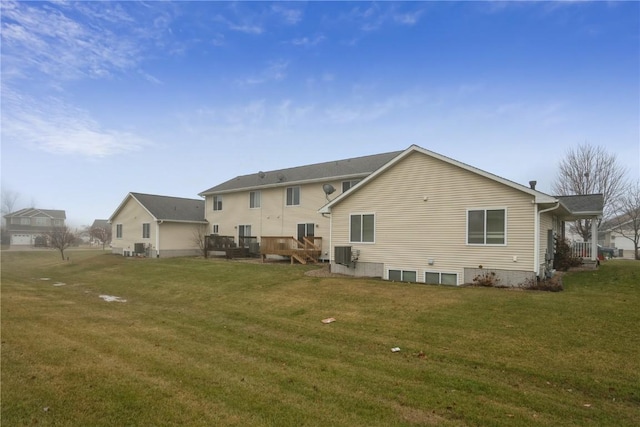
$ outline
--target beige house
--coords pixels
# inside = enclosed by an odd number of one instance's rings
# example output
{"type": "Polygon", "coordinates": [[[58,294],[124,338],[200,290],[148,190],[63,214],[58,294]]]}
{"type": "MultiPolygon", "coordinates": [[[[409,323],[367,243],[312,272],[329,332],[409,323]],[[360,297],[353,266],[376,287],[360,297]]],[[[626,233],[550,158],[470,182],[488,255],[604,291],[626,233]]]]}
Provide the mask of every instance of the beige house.
{"type": "Polygon", "coordinates": [[[200,254],[201,250],[199,245],[207,228],[207,222],[204,217],[204,199],[192,199],[137,193],[132,192],[127,195],[108,220],[112,228],[112,252],[126,256],[168,257],[196,255],[200,254]]]}
{"type": "MultiPolygon", "coordinates": [[[[545,275],[551,268],[554,249],[554,239],[563,235],[565,221],[581,218],[596,218],[602,215],[602,196],[553,197],[536,190],[534,181],[529,188],[414,145],[397,155],[354,186],[350,191],[339,195],[319,210],[324,219],[329,218],[330,239],[325,246],[331,255],[331,268],[333,272],[359,276],[372,276],[390,280],[457,285],[472,282],[478,275],[495,273],[500,285],[515,286],[545,275]]],[[[593,248],[593,260],[598,251],[593,248]]]]}
{"type": "Polygon", "coordinates": [[[279,247],[304,247],[304,241],[317,247],[317,258],[328,260],[330,255],[330,216],[319,214],[318,210],[328,202],[328,198],[340,195],[402,152],[387,153],[322,163],[239,176],[200,193],[206,200],[205,217],[209,224],[208,234],[227,237],[233,240],[236,245],[242,246],[245,241],[257,242],[263,254],[288,255],[287,251],[281,252],[268,242],[274,242],[279,247]]]}

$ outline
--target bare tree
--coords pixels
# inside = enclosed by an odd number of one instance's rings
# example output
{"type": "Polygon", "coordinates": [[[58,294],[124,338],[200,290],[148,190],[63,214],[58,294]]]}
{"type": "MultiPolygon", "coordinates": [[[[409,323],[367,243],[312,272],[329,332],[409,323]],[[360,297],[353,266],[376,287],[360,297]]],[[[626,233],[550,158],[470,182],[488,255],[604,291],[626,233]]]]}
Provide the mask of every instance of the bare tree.
{"type": "Polygon", "coordinates": [[[72,231],[66,226],[59,226],[54,228],[46,233],[45,234],[47,238],[49,246],[50,246],[59,250],[63,261],[65,260],[64,251],[73,244],[75,243],[76,237],[72,231]]]}
{"type": "Polygon", "coordinates": [[[206,255],[207,250],[206,245],[206,225],[195,225],[192,231],[192,243],[196,244],[201,254],[206,258],[207,254],[206,255]]]}
{"type": "Polygon", "coordinates": [[[2,188],[1,193],[1,207],[0,205],[2,216],[3,216],[13,212],[16,202],[19,197],[19,193],[9,190],[2,188]]]}
{"type": "MultiPolygon", "coordinates": [[[[611,218],[615,211],[616,202],[624,192],[627,169],[618,163],[616,155],[608,153],[602,146],[595,147],[589,144],[584,144],[568,151],[565,158],[560,162],[558,175],[553,185],[553,191],[560,196],[595,194],[602,194],[604,201],[604,218],[611,218]]],[[[573,230],[582,236],[586,242],[591,238],[591,220],[581,220],[574,223],[573,230]]]]}
{"type": "Polygon", "coordinates": [[[93,226],[89,228],[89,233],[90,237],[98,241],[102,246],[103,251],[106,244],[112,240],[112,232],[111,227],[93,226]]]}
{"type": "Polygon", "coordinates": [[[636,260],[640,260],[640,180],[628,186],[628,190],[620,197],[617,204],[618,210],[618,215],[612,221],[611,230],[632,241],[634,245],[634,254],[636,260]]]}

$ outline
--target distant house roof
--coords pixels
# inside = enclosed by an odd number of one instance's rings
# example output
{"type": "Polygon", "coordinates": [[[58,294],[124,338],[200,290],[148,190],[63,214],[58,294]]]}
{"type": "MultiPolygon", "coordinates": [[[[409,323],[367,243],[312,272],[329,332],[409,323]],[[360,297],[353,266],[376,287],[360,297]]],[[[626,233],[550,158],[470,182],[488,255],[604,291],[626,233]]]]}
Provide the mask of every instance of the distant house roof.
{"type": "Polygon", "coordinates": [[[121,204],[107,221],[111,222],[130,197],[136,199],[157,221],[182,222],[195,222],[206,223],[205,216],[205,201],[201,199],[192,199],[159,195],[155,195],[131,192],[125,198],[121,204]]]}
{"type": "Polygon", "coordinates": [[[266,187],[273,187],[335,179],[364,178],[403,152],[401,151],[384,153],[302,166],[239,176],[199,193],[200,196],[266,187]]]}
{"type": "Polygon", "coordinates": [[[18,217],[47,217],[53,219],[66,219],[66,214],[64,210],[53,210],[47,209],[29,208],[25,208],[12,213],[10,213],[4,216],[5,218],[18,217]]]}
{"type": "Polygon", "coordinates": [[[110,224],[109,226],[108,220],[104,219],[95,219],[91,227],[92,228],[101,228],[110,229],[110,224]]]}

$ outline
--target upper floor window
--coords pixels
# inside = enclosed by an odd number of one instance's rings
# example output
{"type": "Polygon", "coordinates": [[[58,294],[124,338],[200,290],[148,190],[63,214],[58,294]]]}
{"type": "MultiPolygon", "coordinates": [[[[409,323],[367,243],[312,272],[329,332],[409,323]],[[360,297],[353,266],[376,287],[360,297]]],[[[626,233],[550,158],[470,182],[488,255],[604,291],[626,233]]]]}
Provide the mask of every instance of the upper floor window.
{"type": "Polygon", "coordinates": [[[249,194],[249,202],[250,208],[260,208],[261,206],[261,191],[251,191],[249,194]]]}
{"type": "Polygon", "coordinates": [[[40,226],[45,226],[49,225],[49,219],[44,217],[36,217],[35,220],[35,225],[40,226]]]}
{"type": "Polygon", "coordinates": [[[150,223],[143,223],[142,226],[142,237],[145,238],[150,238],[150,223]]]}
{"type": "Polygon", "coordinates": [[[20,224],[23,225],[31,225],[31,221],[30,218],[20,218],[20,224]]]}
{"type": "Polygon", "coordinates": [[[343,181],[342,184],[342,191],[343,193],[350,189],[350,188],[354,186],[362,180],[351,180],[349,181],[343,181]]]}
{"type": "Polygon", "coordinates": [[[371,243],[375,241],[375,218],[374,214],[354,214],[350,216],[350,242],[366,242],[371,243]]]}
{"type": "Polygon", "coordinates": [[[217,196],[213,196],[213,210],[216,211],[221,211],[222,209],[222,196],[220,195],[215,195],[217,196]]]}
{"type": "Polygon", "coordinates": [[[122,224],[116,224],[116,238],[122,238],[123,236],[123,231],[122,224]]]}
{"type": "Polygon", "coordinates": [[[467,236],[467,244],[492,245],[502,245],[506,244],[506,209],[480,209],[478,210],[469,210],[467,214],[467,221],[468,225],[467,236]]]}
{"type": "Polygon", "coordinates": [[[300,205],[300,188],[301,187],[298,186],[294,187],[288,187],[286,190],[286,205],[289,206],[300,205]]]}
{"type": "Polygon", "coordinates": [[[62,226],[64,225],[64,221],[59,219],[55,219],[53,222],[54,226],[62,226]]]}

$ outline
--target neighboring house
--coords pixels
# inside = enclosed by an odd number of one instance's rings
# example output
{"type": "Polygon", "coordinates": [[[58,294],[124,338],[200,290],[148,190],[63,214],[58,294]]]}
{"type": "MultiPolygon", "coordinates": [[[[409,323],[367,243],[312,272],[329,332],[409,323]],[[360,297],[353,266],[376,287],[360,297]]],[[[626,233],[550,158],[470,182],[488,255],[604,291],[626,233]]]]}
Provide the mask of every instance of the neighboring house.
{"type": "Polygon", "coordinates": [[[128,194],[108,220],[112,228],[112,252],[126,256],[141,255],[151,257],[166,257],[196,255],[201,253],[199,242],[207,229],[207,222],[204,217],[204,200],[145,194],[132,192],[128,194]]]}
{"type": "Polygon", "coordinates": [[[254,237],[263,252],[278,255],[279,252],[268,249],[267,241],[276,239],[278,244],[287,245],[292,241],[307,241],[317,245],[318,258],[328,260],[330,255],[329,239],[330,235],[330,217],[319,214],[317,210],[327,203],[328,198],[341,194],[401,153],[401,151],[341,160],[239,176],[200,193],[206,200],[205,216],[209,224],[208,234],[231,237],[237,246],[250,237],[254,237]]]}
{"type": "Polygon", "coordinates": [[[635,245],[632,239],[635,237],[634,220],[628,215],[622,215],[601,224],[599,234],[599,244],[605,247],[615,248],[622,251],[622,256],[625,258],[635,259],[635,245]]]}
{"type": "Polygon", "coordinates": [[[61,227],[65,225],[66,214],[64,210],[54,210],[31,208],[27,208],[5,215],[7,232],[10,234],[10,246],[47,246],[46,234],[57,227],[61,227]]]}
{"type": "Polygon", "coordinates": [[[93,245],[98,245],[103,246],[108,244],[111,242],[112,230],[111,224],[109,224],[109,221],[105,219],[95,219],[89,230],[89,243],[93,245]]]}
{"type": "MultiPolygon", "coordinates": [[[[535,183],[531,181],[531,187],[521,185],[414,145],[392,159],[360,182],[349,191],[336,197],[318,212],[329,217],[331,266],[332,272],[361,276],[371,276],[391,280],[457,285],[471,282],[479,275],[495,273],[500,285],[516,286],[545,275],[551,268],[555,238],[563,236],[564,222],[582,218],[596,219],[602,215],[602,195],[554,197],[535,190],[535,183]]],[[[593,221],[596,235],[598,221],[593,221]]]]}

